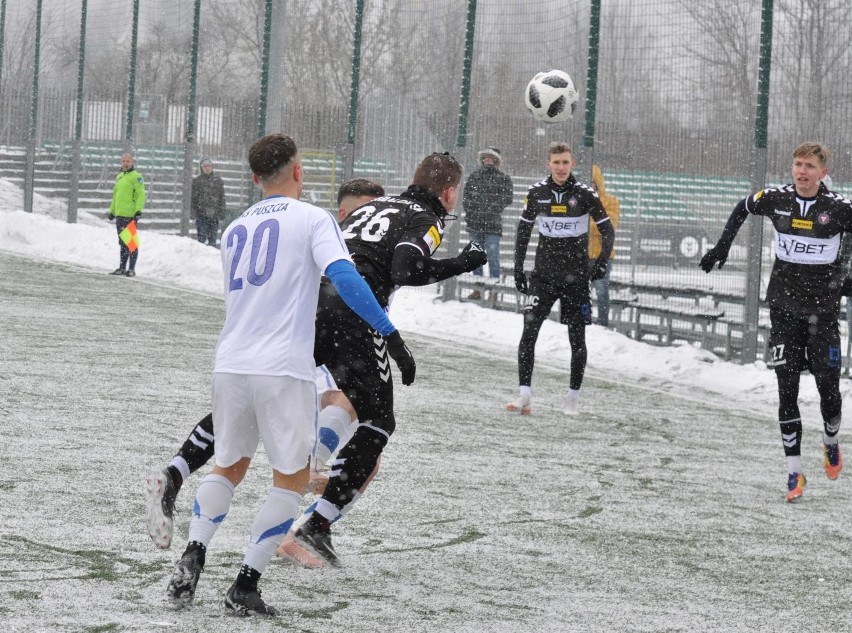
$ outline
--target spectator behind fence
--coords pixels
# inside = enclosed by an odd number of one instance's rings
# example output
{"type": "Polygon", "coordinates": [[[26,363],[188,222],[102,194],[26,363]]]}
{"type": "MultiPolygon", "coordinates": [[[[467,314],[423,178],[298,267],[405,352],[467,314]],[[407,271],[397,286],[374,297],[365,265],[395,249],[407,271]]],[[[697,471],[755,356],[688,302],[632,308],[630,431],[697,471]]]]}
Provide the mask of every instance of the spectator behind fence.
{"type": "MultiPolygon", "coordinates": [[[[615,257],[615,251],[613,247],[606,264],[604,276],[598,279],[593,279],[591,283],[595,291],[597,306],[597,324],[608,328],[610,307],[609,289],[612,261],[615,257]]],[[[609,217],[613,229],[618,230],[620,207],[620,202],[617,197],[607,192],[602,172],[598,165],[592,165],[592,181],[593,189],[597,192],[603,207],[609,217]]],[[[589,264],[590,270],[595,267],[601,252],[601,235],[596,224],[591,222],[589,233],[589,264]]]]}
{"type": "MultiPolygon", "coordinates": [[[[489,275],[488,283],[492,285],[499,281],[501,268],[499,250],[502,233],[502,214],[505,208],[511,204],[513,199],[513,186],[511,178],[500,169],[501,157],[499,149],[489,148],[478,153],[480,166],[472,172],[465,186],[463,198],[466,225],[470,240],[477,242],[484,246],[488,257],[489,275]]],[[[482,298],[480,290],[474,290],[467,298],[477,300],[482,298]]],[[[483,276],[484,266],[472,272],[477,276],[483,276]]]]}
{"type": "Polygon", "coordinates": [[[217,245],[220,220],[225,218],[225,198],[224,185],[221,177],[213,173],[213,164],[211,158],[203,158],[200,164],[201,173],[192,181],[191,204],[191,218],[196,220],[197,234],[198,241],[213,246],[217,245]]]}
{"type": "Polygon", "coordinates": [[[133,155],[129,152],[123,154],[121,160],[121,168],[116,178],[109,210],[108,218],[115,221],[120,249],[120,266],[111,274],[135,277],[135,267],[139,252],[138,247],[131,250],[128,245],[122,239],[121,235],[133,221],[137,224],[142,212],[146,198],[146,194],[142,176],[135,168],[133,155]]]}

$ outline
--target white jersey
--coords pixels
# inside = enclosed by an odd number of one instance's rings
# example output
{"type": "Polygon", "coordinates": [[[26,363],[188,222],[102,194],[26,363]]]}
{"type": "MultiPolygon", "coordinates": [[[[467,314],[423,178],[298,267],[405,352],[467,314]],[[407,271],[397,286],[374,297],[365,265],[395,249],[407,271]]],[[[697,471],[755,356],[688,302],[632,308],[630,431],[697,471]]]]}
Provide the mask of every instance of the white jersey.
{"type": "Polygon", "coordinates": [[[226,314],[225,323],[217,344],[214,372],[294,377],[313,382],[315,377],[314,347],[315,321],[321,275],[330,264],[338,260],[351,260],[341,232],[333,217],[321,208],[284,196],[271,196],[253,205],[225,229],[221,243],[226,314]]]}

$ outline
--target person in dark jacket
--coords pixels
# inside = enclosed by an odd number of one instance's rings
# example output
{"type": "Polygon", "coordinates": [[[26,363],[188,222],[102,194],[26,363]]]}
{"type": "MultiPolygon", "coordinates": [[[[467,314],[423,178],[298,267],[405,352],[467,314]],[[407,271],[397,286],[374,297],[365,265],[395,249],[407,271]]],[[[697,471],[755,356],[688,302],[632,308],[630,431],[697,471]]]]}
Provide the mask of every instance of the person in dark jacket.
{"type": "Polygon", "coordinates": [[[210,158],[205,158],[200,162],[201,174],[193,179],[191,197],[191,218],[196,220],[198,242],[216,246],[219,232],[219,224],[225,215],[225,200],[224,185],[221,177],[213,173],[213,164],[210,158]]]}
{"type": "MultiPolygon", "coordinates": [[[[480,166],[472,172],[465,186],[463,198],[463,204],[467,229],[470,240],[480,243],[485,247],[488,259],[489,271],[489,284],[496,284],[500,276],[500,261],[499,250],[502,233],[502,213],[513,201],[513,186],[511,178],[500,169],[501,157],[499,149],[489,148],[478,153],[480,166]]],[[[475,289],[468,298],[473,299],[481,299],[481,292],[475,289]]],[[[477,276],[483,276],[484,267],[472,272],[477,276]]]]}

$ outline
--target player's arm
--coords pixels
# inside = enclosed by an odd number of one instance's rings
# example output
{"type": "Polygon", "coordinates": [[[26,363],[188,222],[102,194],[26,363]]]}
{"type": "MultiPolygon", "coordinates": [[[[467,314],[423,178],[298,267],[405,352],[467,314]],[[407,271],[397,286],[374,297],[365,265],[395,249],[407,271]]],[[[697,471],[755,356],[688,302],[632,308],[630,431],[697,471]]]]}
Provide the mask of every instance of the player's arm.
{"type": "Polygon", "coordinates": [[[718,267],[721,269],[727,259],[730,248],[739,230],[749,215],[749,199],[748,197],[741,200],[736,206],[728,219],[721,235],[715,246],[709,250],[702,258],[700,262],[700,266],[705,272],[709,273],[718,262],[718,267]]]}
{"type": "Polygon", "coordinates": [[[399,286],[420,286],[438,282],[460,274],[474,270],[487,263],[487,258],[482,247],[474,242],[470,242],[456,258],[436,259],[426,255],[414,244],[402,243],[396,247],[392,263],[391,274],[392,281],[399,286]]]}
{"type": "Polygon", "coordinates": [[[604,211],[604,218],[597,221],[596,225],[601,237],[601,250],[600,254],[595,261],[591,271],[591,279],[595,280],[603,278],[606,273],[608,261],[615,241],[615,231],[609,218],[604,211]]]}
{"type": "Polygon", "coordinates": [[[532,233],[533,223],[522,216],[519,222],[517,231],[514,255],[514,279],[517,290],[522,293],[527,294],[528,290],[528,282],[524,268],[524,264],[529,243],[532,233]]]}
{"type": "Polygon", "coordinates": [[[399,333],[375,297],[370,287],[349,260],[337,260],[327,266],[325,273],[340,296],[351,309],[381,335],[386,341],[389,355],[393,358],[400,370],[403,384],[408,385],[413,383],[416,370],[415,361],[399,333]]]}

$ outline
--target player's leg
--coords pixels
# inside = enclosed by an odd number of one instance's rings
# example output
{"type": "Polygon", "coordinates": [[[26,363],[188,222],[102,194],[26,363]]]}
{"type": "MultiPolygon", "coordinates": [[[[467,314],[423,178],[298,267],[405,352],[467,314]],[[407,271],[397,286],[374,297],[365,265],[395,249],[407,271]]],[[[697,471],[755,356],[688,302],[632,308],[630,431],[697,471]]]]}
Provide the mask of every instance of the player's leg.
{"type": "Polygon", "coordinates": [[[340,388],[344,391],[358,415],[360,422],[353,436],[339,452],[328,484],[311,517],[296,534],[296,538],[311,548],[333,565],[339,565],[339,560],[331,544],[330,526],[347,504],[351,503],[373,473],[383,449],[395,428],[392,380],[386,370],[388,361],[386,346],[381,336],[358,323],[350,321],[351,325],[346,329],[340,329],[337,341],[338,357],[327,364],[340,388]]]}
{"type": "Polygon", "coordinates": [[[788,472],[786,500],[792,502],[801,497],[806,483],[803,471],[801,455],[802,422],[798,402],[800,372],[805,366],[805,349],[808,326],[807,319],[802,319],[793,315],[775,310],[770,310],[771,327],[768,345],[769,357],[766,364],[775,370],[779,396],[779,423],[788,472]]]}
{"type": "Polygon", "coordinates": [[[560,301],[561,322],[567,326],[571,351],[569,389],[565,412],[570,415],[579,415],[580,392],[587,362],[587,350],[585,332],[586,326],[591,324],[591,305],[587,288],[585,286],[578,292],[574,292],[562,297],[560,301]]]}
{"type": "Polygon", "coordinates": [[[174,606],[179,608],[191,604],[200,574],[204,566],[207,548],[216,531],[227,516],[235,488],[244,477],[259,442],[259,432],[248,386],[249,376],[217,373],[213,377],[213,409],[214,431],[216,438],[215,450],[216,464],[210,474],[203,480],[196,493],[189,529],[188,544],[174,571],[167,590],[167,596],[174,606]]]}
{"type": "Polygon", "coordinates": [[[519,397],[515,400],[507,403],[506,410],[528,415],[532,412],[531,401],[531,384],[535,360],[535,347],[542,324],[547,318],[557,298],[545,285],[541,283],[533,272],[531,283],[530,293],[526,298],[523,310],[523,330],[518,349],[519,397]]]}
{"type": "Polygon", "coordinates": [[[273,485],[251,528],[249,543],[239,572],[225,599],[226,607],[241,615],[277,615],[278,611],[264,602],[258,589],[258,583],[268,564],[298,514],[303,491],[308,481],[310,456],[313,444],[314,424],[316,413],[316,401],[314,384],[291,377],[252,376],[250,380],[258,427],[273,471],[273,485]]]}
{"type": "Polygon", "coordinates": [[[842,398],[840,392],[841,354],[839,325],[836,317],[817,315],[817,324],[812,324],[812,334],[809,338],[808,355],[810,370],[814,377],[820,397],[820,408],[823,420],[823,465],[827,476],[833,480],[838,478],[843,466],[842,456],[837,436],[841,425],[842,398]]]}
{"type": "Polygon", "coordinates": [[[212,412],[199,421],[168,465],[166,469],[149,473],[146,479],[145,489],[146,495],[146,510],[148,533],[154,544],[163,549],[169,548],[172,540],[174,507],[177,495],[183,483],[189,475],[197,470],[211,459],[214,453],[214,442],[212,412]]]}

